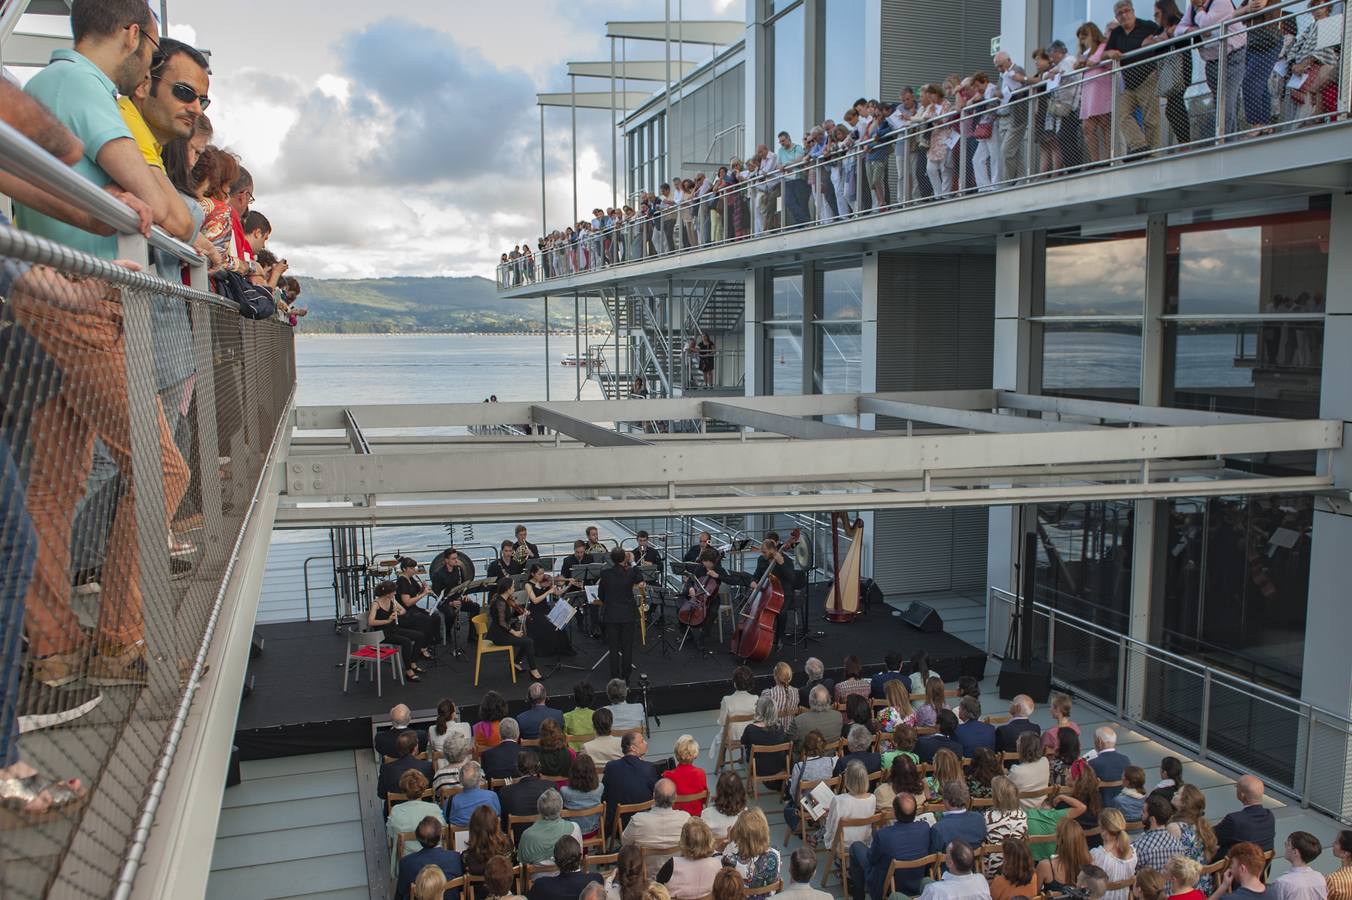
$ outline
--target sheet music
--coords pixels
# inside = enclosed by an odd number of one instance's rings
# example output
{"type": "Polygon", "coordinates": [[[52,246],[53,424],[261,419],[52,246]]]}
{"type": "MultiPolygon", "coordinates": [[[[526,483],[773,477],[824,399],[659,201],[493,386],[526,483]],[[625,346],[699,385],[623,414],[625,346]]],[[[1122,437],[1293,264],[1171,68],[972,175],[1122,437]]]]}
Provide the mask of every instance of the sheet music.
{"type": "Polygon", "coordinates": [[[556,602],[546,617],[557,628],[562,631],[566,628],[568,623],[574,616],[576,612],[574,608],[571,604],[564,602],[556,602]]]}
{"type": "Polygon", "coordinates": [[[599,585],[594,584],[592,585],[586,585],[584,589],[589,603],[594,604],[600,604],[599,591],[599,585]]]}

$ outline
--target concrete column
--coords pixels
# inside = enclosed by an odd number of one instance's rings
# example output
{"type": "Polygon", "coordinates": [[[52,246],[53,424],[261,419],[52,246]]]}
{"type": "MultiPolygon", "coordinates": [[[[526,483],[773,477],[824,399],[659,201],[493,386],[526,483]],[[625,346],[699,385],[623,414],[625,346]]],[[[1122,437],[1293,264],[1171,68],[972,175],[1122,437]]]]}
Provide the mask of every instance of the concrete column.
{"type": "Polygon", "coordinates": [[[861,93],[865,96],[895,101],[897,98],[882,98],[881,72],[882,54],[881,30],[882,26],[882,0],[864,0],[864,32],[861,36],[864,62],[864,87],[861,93]]]}
{"type": "Polygon", "coordinates": [[[815,382],[816,363],[820,350],[817,331],[814,325],[813,311],[816,303],[816,265],[810,261],[803,264],[801,274],[803,305],[801,321],[802,335],[802,374],[801,393],[806,395],[817,393],[815,382]]]}
{"type": "MultiPolygon", "coordinates": [[[[1339,494],[1317,499],[1313,527],[1301,696],[1309,703],[1346,717],[1352,714],[1352,654],[1348,653],[1347,559],[1352,556],[1352,437],[1352,351],[1352,233],[1352,196],[1335,192],[1332,201],[1320,416],[1344,422],[1343,447],[1320,460],[1331,468],[1339,494]]],[[[1309,800],[1344,817],[1352,815],[1352,742],[1341,725],[1316,725],[1305,735],[1310,741],[1308,756],[1315,764],[1308,786],[1309,800]]]]}
{"type": "MultiPolygon", "coordinates": [[[[804,123],[809,128],[815,123],[820,123],[824,117],[825,95],[825,58],[826,0],[804,0],[804,63],[803,67],[804,81],[804,123]]],[[[794,134],[794,141],[798,140],[800,136],[794,134]]]]}
{"type": "Polygon", "coordinates": [[[747,4],[747,26],[744,45],[745,65],[744,91],[745,101],[744,105],[746,126],[742,154],[749,155],[758,143],[766,141],[774,126],[768,87],[772,79],[772,57],[768,50],[768,30],[764,24],[766,0],[750,0],[747,4]]]}
{"type": "Polygon", "coordinates": [[[764,359],[764,345],[761,333],[761,324],[764,318],[764,296],[762,272],[757,269],[751,269],[746,272],[744,279],[745,308],[744,319],[744,366],[745,396],[756,396],[765,394],[764,359]]]}
{"type": "Polygon", "coordinates": [[[1042,31],[1050,26],[1051,0],[1010,0],[1001,4],[1001,49],[1010,54],[1016,64],[1027,66],[1031,64],[1031,54],[1041,43],[1042,31]]]}

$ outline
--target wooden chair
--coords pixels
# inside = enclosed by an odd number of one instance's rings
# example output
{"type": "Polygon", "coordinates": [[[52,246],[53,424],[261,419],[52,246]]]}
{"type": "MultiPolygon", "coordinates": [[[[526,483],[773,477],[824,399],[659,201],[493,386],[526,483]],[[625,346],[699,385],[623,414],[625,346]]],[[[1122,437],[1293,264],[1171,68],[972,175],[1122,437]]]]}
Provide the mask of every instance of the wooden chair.
{"type": "Polygon", "coordinates": [[[402,859],[406,842],[418,842],[418,836],[416,831],[406,832],[397,832],[395,840],[394,852],[395,856],[395,866],[397,871],[398,864],[402,859]]]}
{"type": "MultiPolygon", "coordinates": [[[[819,784],[826,784],[836,794],[839,790],[842,776],[834,776],[828,779],[814,780],[802,780],[799,784],[799,798],[809,793],[819,784]]],[[[802,814],[800,809],[798,833],[804,847],[811,847],[808,841],[809,824],[815,825],[815,821],[810,823],[808,815],[802,814]]],[[[788,828],[786,823],[786,831],[783,846],[787,847],[794,832],[788,828]]],[[[815,852],[821,852],[821,848],[813,848],[815,852]]]]}
{"type": "Polygon", "coordinates": [[[349,672],[353,677],[353,682],[359,682],[362,666],[373,667],[378,699],[382,694],[381,663],[389,660],[393,676],[397,676],[400,684],[404,684],[404,666],[399,646],[384,643],[383,630],[359,631],[351,629],[347,631],[344,668],[343,692],[347,693],[349,672]]]}
{"type": "Polygon", "coordinates": [[[1026,840],[1029,845],[1044,844],[1055,844],[1056,840],[1055,832],[1049,834],[1031,835],[1027,835],[1026,840]]]}
{"type": "Polygon", "coordinates": [[[615,815],[611,833],[617,843],[622,839],[624,824],[629,816],[651,809],[655,803],[651,800],[627,804],[616,804],[615,815]]]}
{"type": "Polygon", "coordinates": [[[1226,856],[1212,863],[1202,866],[1200,870],[1200,876],[1216,875],[1225,870],[1229,864],[1229,860],[1226,856]]]}
{"type": "Polygon", "coordinates": [[[460,891],[464,889],[467,883],[465,876],[461,875],[447,881],[443,894],[444,900],[449,900],[454,896],[456,891],[460,891]]]}
{"type": "Polygon", "coordinates": [[[1001,760],[1004,766],[1007,768],[1012,764],[1019,762],[1019,753],[1012,751],[1006,751],[1001,754],[1001,760]]]}
{"type": "Polygon", "coordinates": [[[593,733],[569,735],[565,736],[571,748],[580,753],[583,745],[595,739],[596,735],[593,733]]]}
{"type": "Polygon", "coordinates": [[[522,889],[523,893],[529,892],[537,875],[549,873],[551,875],[557,875],[559,870],[557,866],[552,863],[530,864],[522,864],[522,889]]]}
{"type": "Polygon", "coordinates": [[[824,890],[833,871],[839,870],[842,896],[850,897],[848,880],[849,874],[849,847],[843,838],[845,828],[867,826],[874,831],[882,824],[883,816],[876,813],[872,816],[861,818],[845,818],[837,822],[831,850],[831,857],[823,873],[821,886],[824,890]]]}
{"type": "MultiPolygon", "coordinates": [[[[419,750],[411,754],[413,758],[426,761],[428,758],[427,752],[419,750]]],[[[386,764],[395,762],[400,757],[382,756],[382,762],[386,764]]]]}
{"type": "Polygon", "coordinates": [[[679,855],[680,849],[677,845],[668,847],[640,847],[648,871],[656,873],[665,863],[666,859],[679,855]],[[653,862],[654,858],[659,859],[661,863],[653,862]]]}
{"type": "Polygon", "coordinates": [[[708,789],[692,794],[676,795],[673,802],[678,808],[681,803],[707,802],[709,797],[708,789]]]}
{"type": "Polygon", "coordinates": [[[577,819],[589,817],[594,815],[598,817],[596,833],[591,837],[583,836],[582,845],[584,854],[591,846],[603,853],[606,847],[606,827],[605,808],[604,804],[597,804],[596,806],[575,810],[564,809],[560,815],[565,819],[577,819]]]}
{"type": "Polygon", "coordinates": [[[541,744],[540,738],[529,739],[523,738],[520,742],[521,747],[539,748],[541,744]]]}
{"type": "Polygon", "coordinates": [[[520,831],[523,832],[531,825],[540,821],[541,817],[537,812],[537,814],[521,816],[508,814],[508,820],[507,835],[514,845],[518,844],[519,836],[516,826],[523,826],[520,831]]]}
{"type": "Polygon", "coordinates": [[[1129,833],[1141,831],[1144,829],[1144,823],[1138,820],[1134,821],[1128,821],[1126,824],[1125,831],[1129,833]]]}
{"type": "Polygon", "coordinates": [[[914,729],[917,737],[937,734],[938,730],[936,726],[921,726],[914,729]]]}
{"type": "Polygon", "coordinates": [[[435,789],[435,798],[437,803],[444,806],[455,796],[464,791],[462,785],[444,785],[439,788],[435,789]]]}
{"type": "Polygon", "coordinates": [[[485,882],[484,876],[480,875],[465,874],[462,877],[464,881],[465,889],[463,896],[468,900],[474,900],[476,893],[476,885],[481,889],[485,882]]]}
{"type": "Polygon", "coordinates": [[[1020,799],[1043,799],[1055,796],[1063,789],[1059,786],[1055,785],[1049,785],[1047,788],[1019,792],[1020,799]]]}
{"type": "Polygon", "coordinates": [[[739,740],[731,741],[731,732],[733,724],[748,723],[754,720],[754,715],[746,714],[729,716],[724,724],[720,739],[718,757],[716,761],[715,774],[720,773],[725,765],[732,763],[743,765],[747,764],[744,748],[739,740]],[[731,758],[735,755],[736,759],[731,758]]]}
{"type": "Polygon", "coordinates": [[[584,854],[583,867],[584,871],[592,872],[604,866],[616,866],[618,862],[618,852],[612,853],[584,854]]]}
{"type": "Polygon", "coordinates": [[[987,724],[992,725],[999,725],[1004,724],[1010,721],[1012,717],[1008,714],[1004,714],[1002,715],[990,715],[983,717],[982,721],[987,724]]]}
{"type": "Polygon", "coordinates": [[[993,798],[987,797],[985,798],[971,798],[969,804],[969,808],[975,809],[988,808],[993,808],[994,802],[993,798]]]}
{"type": "Polygon", "coordinates": [[[891,860],[884,880],[883,891],[883,896],[888,897],[895,892],[895,874],[899,871],[928,868],[930,872],[930,877],[937,880],[939,876],[939,868],[943,858],[941,854],[935,853],[911,860],[891,860]]]}
{"type": "Polygon", "coordinates": [[[1120,789],[1124,786],[1124,782],[1121,778],[1115,781],[1099,781],[1099,787],[1100,791],[1105,790],[1120,789]]]}
{"type": "Polygon", "coordinates": [[[793,749],[793,742],[785,742],[780,744],[768,745],[751,745],[748,780],[753,798],[758,797],[758,784],[774,781],[785,781],[789,776],[791,768],[790,762],[793,749]],[[781,771],[767,775],[758,774],[756,762],[759,755],[778,754],[783,753],[784,763],[781,771]]]}
{"type": "Polygon", "coordinates": [[[742,886],[742,897],[746,898],[764,896],[771,896],[782,891],[783,884],[782,879],[777,879],[769,884],[757,887],[742,886]]]}
{"type": "Polygon", "coordinates": [[[512,779],[504,778],[491,778],[489,781],[489,785],[490,789],[496,792],[512,783],[512,779]]]}
{"type": "Polygon", "coordinates": [[[467,843],[469,830],[468,826],[459,826],[447,824],[443,832],[443,837],[442,844],[445,849],[459,851],[463,850],[467,843]],[[459,840],[461,835],[464,835],[464,841],[459,840]]]}
{"type": "Polygon", "coordinates": [[[549,781],[554,784],[557,788],[567,784],[569,780],[569,776],[565,775],[553,775],[543,774],[539,776],[544,780],[549,781]]]}
{"type": "Polygon", "coordinates": [[[508,655],[510,674],[514,685],[517,679],[517,673],[515,664],[514,647],[510,645],[497,645],[487,638],[488,622],[488,612],[482,612],[471,619],[477,635],[474,676],[473,684],[477,687],[479,678],[481,660],[484,655],[505,651],[508,655]]]}
{"type": "Polygon", "coordinates": [[[394,805],[410,799],[417,799],[431,801],[435,798],[430,787],[422,792],[417,798],[411,798],[401,793],[391,791],[387,795],[385,802],[387,816],[394,805]]]}

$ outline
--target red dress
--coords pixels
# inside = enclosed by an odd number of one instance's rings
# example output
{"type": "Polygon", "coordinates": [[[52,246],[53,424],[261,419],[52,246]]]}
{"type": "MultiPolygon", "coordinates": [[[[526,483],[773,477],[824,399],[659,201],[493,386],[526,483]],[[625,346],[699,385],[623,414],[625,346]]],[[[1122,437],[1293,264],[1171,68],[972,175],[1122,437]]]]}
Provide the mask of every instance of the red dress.
{"type": "MultiPolygon", "coordinates": [[[[707,791],[707,777],[705,771],[690,763],[683,763],[664,773],[662,777],[669,779],[676,784],[678,795],[689,795],[707,791]]],[[[702,800],[674,803],[674,808],[688,812],[692,816],[700,816],[704,804],[702,800]]]]}

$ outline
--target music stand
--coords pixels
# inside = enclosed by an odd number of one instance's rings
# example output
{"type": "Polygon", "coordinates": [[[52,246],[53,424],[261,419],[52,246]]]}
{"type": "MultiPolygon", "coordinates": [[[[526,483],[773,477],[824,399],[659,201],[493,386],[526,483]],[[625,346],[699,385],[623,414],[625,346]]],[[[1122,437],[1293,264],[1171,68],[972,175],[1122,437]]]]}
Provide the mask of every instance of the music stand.
{"type": "MultiPolygon", "coordinates": [[[[685,569],[688,579],[705,598],[706,602],[706,618],[709,610],[708,601],[712,599],[712,595],[707,591],[699,576],[704,574],[703,564],[698,564],[698,573],[694,572],[695,564],[682,563],[681,566],[685,569]]],[[[698,626],[690,625],[682,622],[684,629],[679,643],[676,648],[678,652],[683,649],[684,643],[690,636],[693,629],[703,627],[703,623],[698,626]]],[[[712,656],[712,651],[707,651],[700,647],[701,654],[707,653],[712,656]]],[[[679,620],[679,607],[678,609],[678,622],[679,620]]]]}
{"type": "MultiPolygon", "coordinates": [[[[609,567],[608,559],[605,564],[598,562],[593,562],[582,564],[575,564],[571,570],[571,577],[580,580],[585,584],[594,583],[605,568],[609,567]]],[[[584,626],[599,626],[599,621],[585,621],[584,626]]],[[[586,608],[590,609],[595,608],[589,603],[586,608]]],[[[598,637],[592,633],[591,637],[598,637]]],[[[585,618],[590,619],[590,615],[585,618]]]]}

